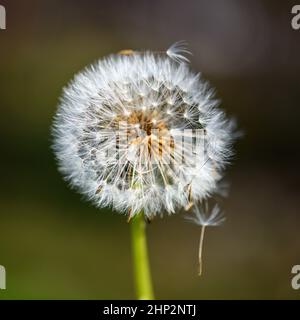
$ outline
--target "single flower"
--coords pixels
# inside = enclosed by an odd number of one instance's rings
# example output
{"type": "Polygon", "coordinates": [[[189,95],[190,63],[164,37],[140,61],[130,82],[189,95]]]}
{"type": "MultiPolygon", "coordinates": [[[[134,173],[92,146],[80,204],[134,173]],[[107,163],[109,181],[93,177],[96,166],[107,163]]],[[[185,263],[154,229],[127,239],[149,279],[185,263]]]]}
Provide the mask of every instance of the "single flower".
{"type": "Polygon", "coordinates": [[[164,52],[124,50],[121,54],[113,54],[101,59],[74,76],[73,80],[64,88],[53,126],[54,147],[60,170],[73,187],[77,189],[99,207],[110,206],[115,210],[128,213],[130,218],[141,211],[149,218],[164,212],[174,213],[176,208],[189,207],[195,202],[203,200],[216,191],[224,167],[232,155],[231,147],[233,136],[234,122],[226,117],[207,82],[198,74],[192,71],[184,54],[188,53],[181,43],[177,43],[164,52]]]}

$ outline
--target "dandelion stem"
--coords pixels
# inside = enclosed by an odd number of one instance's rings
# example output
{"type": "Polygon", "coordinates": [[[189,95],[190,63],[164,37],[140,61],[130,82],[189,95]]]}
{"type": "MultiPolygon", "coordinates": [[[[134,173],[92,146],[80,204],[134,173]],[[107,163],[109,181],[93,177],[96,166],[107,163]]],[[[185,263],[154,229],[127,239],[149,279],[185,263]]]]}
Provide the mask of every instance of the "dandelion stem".
{"type": "Polygon", "coordinates": [[[199,270],[198,275],[201,276],[202,274],[202,258],[203,244],[205,229],[205,225],[202,225],[201,230],[200,236],[199,249],[199,270]]]}
{"type": "Polygon", "coordinates": [[[152,284],[149,265],[145,230],[146,228],[144,217],[143,213],[140,213],[133,217],[130,222],[131,226],[131,236],[133,256],[135,286],[137,299],[142,300],[147,300],[154,299],[152,288],[152,284]]]}

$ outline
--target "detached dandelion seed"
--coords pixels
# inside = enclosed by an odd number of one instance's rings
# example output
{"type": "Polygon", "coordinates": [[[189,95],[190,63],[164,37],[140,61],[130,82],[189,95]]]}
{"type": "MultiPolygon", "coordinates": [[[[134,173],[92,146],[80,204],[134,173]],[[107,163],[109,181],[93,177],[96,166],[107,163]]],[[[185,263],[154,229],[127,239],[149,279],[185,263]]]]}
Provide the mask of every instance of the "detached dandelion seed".
{"type": "Polygon", "coordinates": [[[187,219],[200,226],[201,226],[198,257],[199,259],[199,268],[198,275],[200,276],[202,275],[203,265],[202,257],[203,255],[203,244],[205,231],[206,227],[211,226],[218,226],[222,224],[225,220],[225,218],[218,205],[215,205],[211,211],[210,213],[208,207],[207,202],[205,204],[205,208],[203,208],[203,205],[195,206],[193,211],[194,215],[192,216],[186,216],[186,220],[187,219]]]}
{"type": "MultiPolygon", "coordinates": [[[[84,195],[98,207],[110,207],[115,210],[126,214],[132,226],[135,255],[135,259],[147,259],[144,235],[144,218],[149,220],[158,215],[171,214],[182,208],[190,208],[194,203],[205,200],[218,189],[218,182],[222,177],[224,168],[232,154],[231,147],[233,140],[234,121],[228,119],[219,107],[213,91],[202,77],[192,71],[185,55],[189,53],[182,42],[178,42],[165,51],[144,51],[124,50],[117,54],[112,54],[99,60],[74,76],[73,80],[64,88],[53,124],[54,150],[58,161],[59,169],[70,185],[84,195]],[[137,246],[137,238],[142,239],[137,246]]],[[[137,279],[140,297],[152,297],[149,270],[140,272],[139,261],[136,261],[137,279]]]]}

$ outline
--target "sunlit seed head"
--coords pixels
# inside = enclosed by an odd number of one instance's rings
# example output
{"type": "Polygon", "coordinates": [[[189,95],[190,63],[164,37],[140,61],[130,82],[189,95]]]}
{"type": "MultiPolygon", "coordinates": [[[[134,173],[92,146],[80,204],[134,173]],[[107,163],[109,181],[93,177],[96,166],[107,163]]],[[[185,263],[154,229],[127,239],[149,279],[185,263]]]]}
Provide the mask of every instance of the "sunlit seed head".
{"type": "Polygon", "coordinates": [[[187,50],[174,45],[165,52],[135,52],[125,55],[111,55],[100,60],[95,64],[78,73],[64,90],[53,126],[54,140],[54,148],[58,161],[60,170],[73,186],[78,189],[98,206],[110,206],[119,211],[128,212],[133,215],[142,210],[146,215],[151,216],[165,212],[172,213],[178,208],[185,207],[190,203],[204,199],[215,192],[224,167],[231,155],[234,125],[217,106],[212,93],[207,84],[191,70],[184,55],[187,50]],[[194,139],[193,132],[205,128],[205,148],[194,139]]]}

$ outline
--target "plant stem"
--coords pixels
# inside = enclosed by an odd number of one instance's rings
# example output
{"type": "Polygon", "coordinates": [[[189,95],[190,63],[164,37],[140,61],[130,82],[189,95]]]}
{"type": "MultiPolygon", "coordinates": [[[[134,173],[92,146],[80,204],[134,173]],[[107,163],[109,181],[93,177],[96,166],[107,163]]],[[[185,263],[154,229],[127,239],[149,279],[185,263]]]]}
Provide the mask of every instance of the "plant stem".
{"type": "Polygon", "coordinates": [[[139,213],[131,219],[130,223],[131,225],[131,236],[133,256],[134,272],[135,287],[136,291],[137,299],[142,300],[147,300],[154,299],[152,288],[152,284],[149,265],[147,248],[146,237],[145,231],[146,227],[143,213],[139,213]]]}

